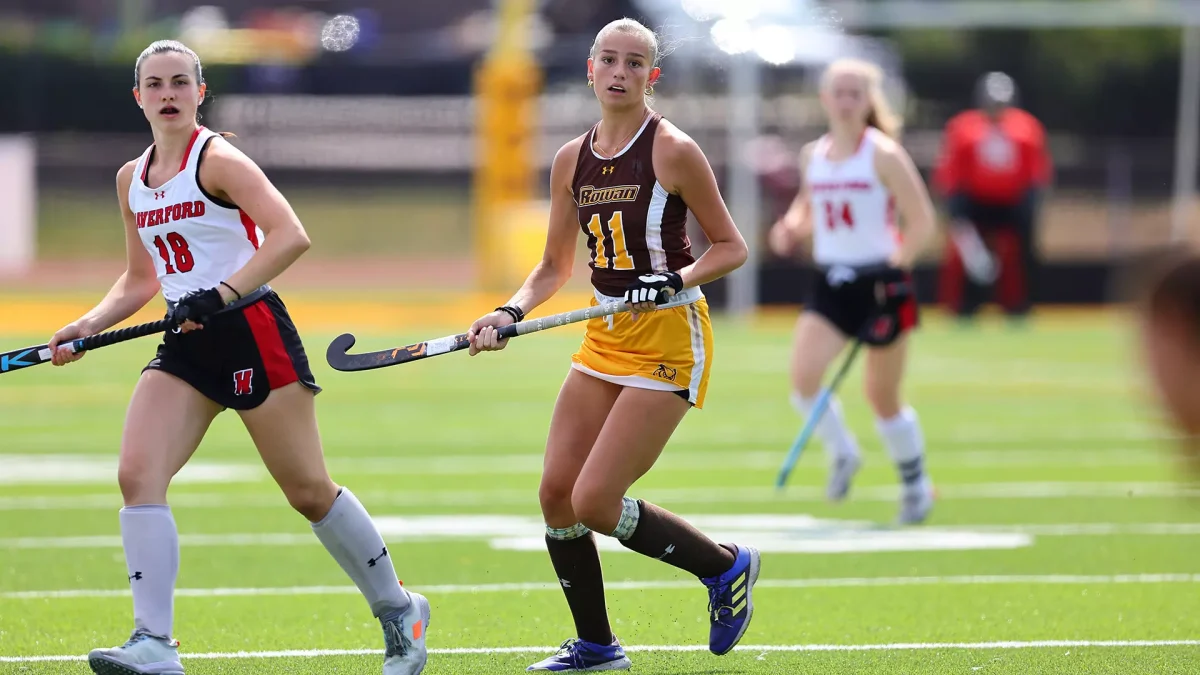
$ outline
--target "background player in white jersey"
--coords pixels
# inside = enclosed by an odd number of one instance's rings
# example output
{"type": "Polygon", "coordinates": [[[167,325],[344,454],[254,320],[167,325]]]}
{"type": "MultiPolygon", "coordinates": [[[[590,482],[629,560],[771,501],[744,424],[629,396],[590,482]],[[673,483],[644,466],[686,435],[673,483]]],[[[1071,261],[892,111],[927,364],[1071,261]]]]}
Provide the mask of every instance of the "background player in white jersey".
{"type": "MultiPolygon", "coordinates": [[[[802,188],[791,207],[770,232],[770,245],[779,256],[792,253],[801,240],[811,235],[816,273],[806,306],[796,326],[791,372],[794,405],[803,416],[812,412],[826,369],[851,339],[860,338],[866,347],[865,394],[876,415],[878,430],[904,484],[898,522],[913,523],[924,521],[933,504],[933,488],[924,468],[924,442],[915,412],[902,403],[900,392],[910,330],[918,324],[918,311],[909,271],[934,232],[934,210],[923,182],[906,151],[893,138],[899,127],[882,94],[882,72],[872,64],[851,59],[834,62],[823,75],[820,98],[828,119],[828,133],[801,150],[802,188]],[[897,209],[905,224],[902,238],[894,222],[897,209]]],[[[830,458],[829,499],[843,500],[862,461],[857,441],[846,425],[840,404],[834,399],[815,429],[830,458]]]]}
{"type": "Polygon", "coordinates": [[[123,647],[92,650],[88,660],[94,672],[106,675],[183,674],[173,630],[173,596],[179,561],[178,533],[165,496],[172,477],[191,457],[214,418],[225,408],[236,409],[270,472],[292,506],[311,522],[314,533],[359,588],[382,625],[385,641],[384,675],[415,675],[425,668],[429,602],[401,587],[384,543],[366,510],[349,490],[335,484],[326,472],[314,410],[315,385],[300,338],[281,300],[267,285],[310,247],[308,236],[288,203],[255,163],[217,134],[197,125],[197,111],[206,91],[198,56],[177,41],[152,43],[136,61],[134,96],[152,127],[154,143],[140,159],[129,162],[117,173],[117,193],[126,230],[127,268],[105,298],[83,317],[59,330],[49,342],[57,366],[83,357],[57,348],[59,343],[100,332],[133,315],[161,290],[168,303],[168,315],[182,323],[179,332],[168,333],[138,381],[127,412],[117,473],[124,502],[120,524],[134,609],[135,629],[123,647]]]}

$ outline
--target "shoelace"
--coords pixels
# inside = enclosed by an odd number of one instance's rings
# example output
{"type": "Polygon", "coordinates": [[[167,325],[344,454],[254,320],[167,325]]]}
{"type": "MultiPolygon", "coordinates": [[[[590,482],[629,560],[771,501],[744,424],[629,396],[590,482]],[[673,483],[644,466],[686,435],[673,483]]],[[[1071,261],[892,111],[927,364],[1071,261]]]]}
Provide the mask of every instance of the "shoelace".
{"type": "Polygon", "coordinates": [[[721,600],[728,590],[729,584],[718,584],[709,588],[709,594],[710,598],[708,608],[712,622],[728,626],[730,624],[722,620],[722,614],[732,617],[733,613],[733,607],[722,604],[721,600]]]}
{"type": "Polygon", "coordinates": [[[140,630],[134,630],[127,642],[122,647],[123,650],[131,647],[136,644],[153,637],[148,633],[140,630]]]}
{"type": "Polygon", "coordinates": [[[394,621],[389,621],[384,624],[385,646],[386,649],[385,658],[396,656],[402,657],[406,655],[411,647],[411,642],[404,633],[399,620],[394,621]]]}
{"type": "Polygon", "coordinates": [[[563,642],[558,649],[557,656],[564,657],[569,657],[571,668],[583,668],[586,666],[579,648],[579,640],[576,638],[572,638],[563,642]]]}

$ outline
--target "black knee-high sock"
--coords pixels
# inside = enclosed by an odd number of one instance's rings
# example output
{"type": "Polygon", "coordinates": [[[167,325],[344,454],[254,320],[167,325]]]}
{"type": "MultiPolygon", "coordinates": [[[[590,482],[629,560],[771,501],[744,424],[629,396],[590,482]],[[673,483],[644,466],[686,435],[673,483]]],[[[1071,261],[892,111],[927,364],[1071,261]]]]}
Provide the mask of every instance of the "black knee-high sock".
{"type": "Polygon", "coordinates": [[[625,498],[621,517],[617,529],[613,534],[626,548],[646,556],[660,560],[702,578],[716,577],[729,570],[734,565],[735,557],[731,550],[714,542],[679,516],[647,502],[625,498]]]}
{"type": "Polygon", "coordinates": [[[590,530],[579,524],[570,528],[556,529],[547,527],[546,542],[552,564],[565,595],[575,623],[578,638],[585,641],[605,645],[611,644],[614,639],[607,615],[604,593],[603,578],[599,554],[594,537],[590,530]]]}

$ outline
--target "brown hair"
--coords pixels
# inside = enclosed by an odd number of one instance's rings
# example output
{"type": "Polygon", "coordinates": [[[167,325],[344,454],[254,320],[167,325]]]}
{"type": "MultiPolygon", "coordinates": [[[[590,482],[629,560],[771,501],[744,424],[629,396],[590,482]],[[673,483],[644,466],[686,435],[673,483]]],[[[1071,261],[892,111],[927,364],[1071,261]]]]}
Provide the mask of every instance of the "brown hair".
{"type": "MultiPolygon", "coordinates": [[[[198,85],[206,82],[203,76],[202,65],[198,54],[181,42],[174,40],[159,40],[150,44],[137,58],[134,71],[135,79],[135,88],[140,89],[140,70],[144,61],[151,56],[158,54],[171,53],[177,53],[187,56],[192,60],[195,79],[198,85]]],[[[236,136],[230,132],[217,132],[221,136],[227,138],[236,136]]],[[[202,116],[197,111],[197,123],[202,116]]]]}
{"type": "Polygon", "coordinates": [[[902,126],[902,119],[893,112],[883,92],[883,72],[877,65],[860,59],[845,58],[834,61],[826,70],[822,79],[822,87],[828,86],[834,76],[847,73],[856,75],[862,78],[866,86],[870,108],[866,121],[867,125],[875,128],[892,138],[897,138],[902,126]]]}

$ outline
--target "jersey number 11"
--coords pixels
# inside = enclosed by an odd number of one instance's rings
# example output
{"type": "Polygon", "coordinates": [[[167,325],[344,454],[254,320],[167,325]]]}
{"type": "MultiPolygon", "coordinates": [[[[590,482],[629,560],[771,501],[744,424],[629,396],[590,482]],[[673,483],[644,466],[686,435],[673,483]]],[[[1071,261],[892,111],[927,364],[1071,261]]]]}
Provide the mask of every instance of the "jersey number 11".
{"type": "Polygon", "coordinates": [[[599,214],[593,214],[587,225],[587,231],[596,240],[594,258],[594,267],[618,270],[631,270],[635,268],[634,262],[627,249],[625,234],[623,230],[622,211],[614,211],[607,224],[608,231],[611,235],[614,249],[611,258],[607,254],[605,243],[606,236],[599,214]]]}

